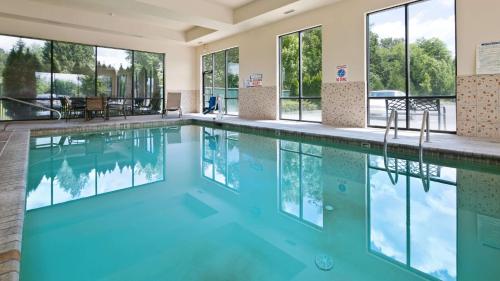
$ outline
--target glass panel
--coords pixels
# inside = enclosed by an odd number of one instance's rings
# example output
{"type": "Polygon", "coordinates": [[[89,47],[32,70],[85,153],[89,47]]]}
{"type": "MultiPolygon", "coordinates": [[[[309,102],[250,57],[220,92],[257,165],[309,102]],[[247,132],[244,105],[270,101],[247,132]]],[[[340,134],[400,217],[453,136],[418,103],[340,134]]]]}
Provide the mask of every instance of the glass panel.
{"type": "Polygon", "coordinates": [[[126,97],[131,97],[131,83],[127,82],[132,80],[132,51],[97,47],[97,73],[98,77],[97,86],[97,95],[102,96],[116,98],[120,96],[119,92],[118,77],[121,77],[126,80],[125,89],[126,97]]]}
{"type": "Polygon", "coordinates": [[[281,115],[281,119],[286,119],[299,120],[299,100],[297,99],[281,99],[280,102],[281,115]]]}
{"type": "Polygon", "coordinates": [[[454,0],[432,0],[430,1],[424,1],[410,5],[408,9],[409,25],[408,30],[409,34],[410,54],[410,96],[455,96],[455,13],[454,0]]]}
{"type": "Polygon", "coordinates": [[[399,128],[406,128],[406,98],[390,98],[386,99],[382,98],[381,99],[373,98],[368,100],[370,126],[386,126],[390,113],[392,109],[396,109],[398,112],[398,124],[399,128]]]}
{"type": "MultiPolygon", "coordinates": [[[[393,97],[404,97],[406,92],[405,47],[405,7],[400,7],[372,14],[368,16],[369,26],[369,92],[368,97],[386,98],[393,97]]],[[[388,105],[384,99],[379,100],[369,100],[370,108],[369,125],[374,125],[385,126],[388,105]]],[[[404,127],[402,122],[400,127],[404,127]]]]}
{"type": "Polygon", "coordinates": [[[281,174],[280,181],[280,206],[282,211],[300,218],[300,198],[301,194],[300,187],[300,154],[294,152],[290,152],[281,150],[280,165],[281,174]]]}
{"type": "Polygon", "coordinates": [[[214,55],[214,87],[213,91],[215,96],[219,96],[223,98],[225,97],[226,79],[226,72],[225,68],[226,64],[225,59],[225,53],[226,52],[223,51],[216,53],[214,55]]]}
{"type": "Polygon", "coordinates": [[[238,98],[239,84],[239,48],[234,48],[227,51],[227,55],[228,85],[227,98],[238,98]]]}
{"type": "Polygon", "coordinates": [[[202,65],[203,63],[202,70],[204,72],[209,72],[204,74],[203,75],[204,82],[205,88],[204,97],[205,107],[207,107],[209,98],[212,94],[213,78],[213,62],[212,60],[213,56],[211,53],[210,55],[206,55],[202,57],[202,65]]]}
{"type": "Polygon", "coordinates": [[[417,99],[410,99],[410,128],[420,129],[424,110],[429,110],[429,118],[431,130],[452,131],[456,131],[456,99],[452,99],[446,98],[447,99],[431,98],[421,98],[417,99]]]}
{"type": "Polygon", "coordinates": [[[281,88],[281,97],[299,97],[299,76],[298,78],[299,70],[299,40],[298,33],[293,34],[287,35],[280,37],[280,48],[281,60],[280,64],[281,88]]]}
{"type": "Polygon", "coordinates": [[[77,44],[58,42],[54,42],[53,52],[54,58],[54,98],[56,99],[63,96],[76,97],[95,96],[95,47],[91,46],[77,44]]]}
{"type": "MultiPolygon", "coordinates": [[[[302,97],[321,97],[322,73],[322,38],[321,27],[308,30],[301,33],[302,39],[302,89],[302,97]]],[[[321,121],[321,119],[316,119],[310,121],[321,121]]]]}
{"type": "Polygon", "coordinates": [[[322,118],[321,103],[321,99],[303,99],[302,102],[302,120],[306,121],[310,121],[321,122],[322,118]]]}
{"type": "Polygon", "coordinates": [[[230,115],[238,115],[238,107],[239,107],[238,103],[238,99],[227,99],[226,102],[227,104],[226,109],[226,113],[230,115]]]}
{"type": "MultiPolygon", "coordinates": [[[[161,112],[163,96],[163,76],[164,71],[163,66],[163,54],[134,51],[134,81],[135,85],[134,90],[134,95],[136,103],[135,113],[140,114],[149,114],[161,112]]],[[[126,79],[125,89],[128,97],[130,94],[131,81],[129,82],[130,77],[121,74],[122,77],[127,77],[126,79]]]]}
{"type": "MultiPolygon", "coordinates": [[[[43,106],[50,107],[50,101],[51,95],[50,82],[51,62],[50,51],[51,45],[50,41],[38,40],[7,36],[0,36],[0,96],[4,96],[24,100],[28,102],[34,102],[43,106]]],[[[0,120],[20,120],[25,119],[48,118],[51,116],[49,111],[42,110],[16,102],[5,101],[0,104],[0,120]]]]}

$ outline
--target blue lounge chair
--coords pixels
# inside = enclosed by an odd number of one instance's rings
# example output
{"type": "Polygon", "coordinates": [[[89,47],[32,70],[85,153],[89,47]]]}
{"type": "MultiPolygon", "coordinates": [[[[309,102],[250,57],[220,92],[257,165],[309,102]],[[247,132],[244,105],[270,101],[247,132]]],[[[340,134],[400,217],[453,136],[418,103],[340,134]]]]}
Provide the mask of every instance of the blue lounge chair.
{"type": "Polygon", "coordinates": [[[209,100],[209,104],[208,107],[205,107],[203,113],[204,114],[212,113],[213,111],[217,109],[216,101],[216,97],[215,96],[211,96],[209,100]]]}

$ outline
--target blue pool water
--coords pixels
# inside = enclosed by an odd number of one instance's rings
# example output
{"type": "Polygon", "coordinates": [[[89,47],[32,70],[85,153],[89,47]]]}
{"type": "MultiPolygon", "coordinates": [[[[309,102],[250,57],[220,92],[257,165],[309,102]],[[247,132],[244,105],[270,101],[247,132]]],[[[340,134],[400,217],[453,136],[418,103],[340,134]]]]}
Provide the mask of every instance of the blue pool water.
{"type": "Polygon", "coordinates": [[[174,127],[105,132],[95,134],[31,138],[31,143],[21,267],[21,281],[94,280],[500,280],[500,174],[495,167],[462,166],[457,163],[438,164],[383,157],[377,150],[369,153],[349,147],[288,140],[198,126],[174,127]]]}

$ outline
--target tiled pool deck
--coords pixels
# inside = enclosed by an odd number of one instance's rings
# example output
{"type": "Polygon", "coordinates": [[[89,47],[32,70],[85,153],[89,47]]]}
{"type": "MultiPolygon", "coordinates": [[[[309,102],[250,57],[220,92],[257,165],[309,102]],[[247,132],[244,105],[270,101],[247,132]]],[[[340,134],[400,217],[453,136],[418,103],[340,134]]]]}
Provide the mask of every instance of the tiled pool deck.
{"type": "MultiPolygon", "coordinates": [[[[0,271],[0,280],[19,280],[19,272],[21,248],[21,240],[24,216],[26,176],[27,170],[30,135],[41,135],[78,132],[87,132],[103,130],[151,127],[170,125],[193,124],[213,124],[236,129],[243,127],[256,131],[264,131],[276,135],[298,135],[321,140],[333,140],[337,142],[359,144],[364,143],[380,147],[383,141],[384,129],[366,128],[362,129],[348,128],[335,128],[315,123],[305,123],[289,121],[264,121],[246,120],[235,117],[226,116],[220,121],[214,121],[214,116],[204,116],[200,114],[187,114],[181,119],[173,118],[163,119],[159,116],[134,116],[127,119],[116,118],[106,121],[99,119],[86,122],[82,120],[62,121],[36,121],[16,122],[0,124],[0,271]]],[[[487,140],[476,138],[460,137],[453,134],[442,134],[432,133],[431,142],[424,145],[426,153],[454,158],[475,159],[489,162],[500,163],[500,140],[487,140]]],[[[400,131],[398,140],[390,139],[390,150],[411,150],[415,151],[418,147],[419,132],[411,131],[400,131]]]]}

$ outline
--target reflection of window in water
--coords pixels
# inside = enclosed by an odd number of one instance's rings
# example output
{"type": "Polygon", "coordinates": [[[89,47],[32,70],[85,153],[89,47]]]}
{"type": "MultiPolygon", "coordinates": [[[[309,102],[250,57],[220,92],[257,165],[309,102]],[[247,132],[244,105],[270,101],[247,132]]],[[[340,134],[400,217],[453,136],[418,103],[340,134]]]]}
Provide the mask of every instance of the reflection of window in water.
{"type": "Polygon", "coordinates": [[[90,135],[34,138],[31,143],[30,156],[30,166],[28,180],[27,210],[43,207],[109,192],[161,181],[165,179],[164,135],[162,129],[148,129],[111,132],[90,135]]]}
{"type": "Polygon", "coordinates": [[[444,280],[456,280],[456,229],[456,169],[434,165],[423,164],[423,170],[418,162],[390,158],[387,162],[387,169],[382,156],[369,155],[368,160],[369,165],[368,190],[369,218],[369,251],[377,255],[394,262],[426,277],[432,277],[444,280]],[[425,179],[429,179],[428,192],[425,191],[421,175],[422,170],[425,179]]]}
{"type": "Polygon", "coordinates": [[[287,214],[319,227],[323,227],[323,194],[322,169],[322,147],[303,143],[280,140],[279,156],[280,200],[280,210],[287,214]]]}
{"type": "Polygon", "coordinates": [[[203,128],[202,135],[202,149],[203,153],[202,158],[202,176],[225,186],[233,190],[238,190],[240,185],[239,178],[240,167],[239,160],[239,133],[209,128],[203,128]]]}

